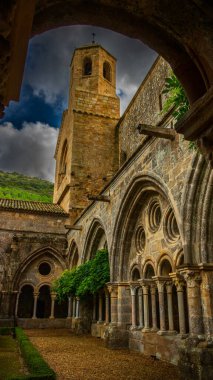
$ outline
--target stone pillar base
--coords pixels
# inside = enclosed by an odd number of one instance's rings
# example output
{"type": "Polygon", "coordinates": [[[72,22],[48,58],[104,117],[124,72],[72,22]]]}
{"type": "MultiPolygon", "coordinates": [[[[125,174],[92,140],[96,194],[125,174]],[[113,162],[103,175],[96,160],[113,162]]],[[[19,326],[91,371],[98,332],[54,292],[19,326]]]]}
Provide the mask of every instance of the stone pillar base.
{"type": "Polygon", "coordinates": [[[105,346],[112,349],[123,348],[128,348],[129,346],[129,331],[125,329],[121,329],[121,328],[117,326],[109,325],[106,329],[104,334],[104,338],[105,346]]]}
{"type": "Polygon", "coordinates": [[[178,365],[183,379],[188,380],[194,379],[195,380],[206,380],[213,379],[213,347],[208,347],[208,342],[200,342],[197,338],[197,340],[192,338],[188,338],[184,340],[179,348],[179,361],[178,365]]]}

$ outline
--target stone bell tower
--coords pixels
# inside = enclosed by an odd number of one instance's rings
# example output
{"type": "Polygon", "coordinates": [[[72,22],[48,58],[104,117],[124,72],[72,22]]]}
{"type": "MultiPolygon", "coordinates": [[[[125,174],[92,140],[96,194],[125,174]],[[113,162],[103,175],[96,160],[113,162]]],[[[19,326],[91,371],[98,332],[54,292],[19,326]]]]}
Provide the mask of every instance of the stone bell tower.
{"type": "Polygon", "coordinates": [[[54,202],[59,204],[69,213],[72,222],[82,211],[89,203],[87,195],[97,195],[111,178],[118,168],[118,143],[116,133],[116,125],[119,119],[120,113],[120,103],[119,99],[116,95],[116,59],[102,47],[97,44],[92,44],[87,46],[81,47],[75,50],[71,64],[71,74],[68,109],[64,112],[55,153],[56,165],[56,172],[54,194],[54,202]]]}

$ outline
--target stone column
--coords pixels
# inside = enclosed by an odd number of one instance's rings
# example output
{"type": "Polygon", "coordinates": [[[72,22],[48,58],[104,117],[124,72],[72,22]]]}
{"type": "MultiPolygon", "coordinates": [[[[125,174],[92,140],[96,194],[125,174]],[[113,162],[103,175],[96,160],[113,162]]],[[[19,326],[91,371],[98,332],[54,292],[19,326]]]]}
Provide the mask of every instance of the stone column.
{"type": "Polygon", "coordinates": [[[157,283],[158,289],[159,299],[159,303],[160,321],[160,331],[157,333],[161,334],[165,332],[166,331],[165,316],[165,311],[164,294],[164,282],[160,281],[158,281],[157,283]]]}
{"type": "Polygon", "coordinates": [[[102,293],[99,293],[99,314],[98,323],[102,323],[103,321],[102,311],[103,309],[103,298],[102,293]]]}
{"type": "Polygon", "coordinates": [[[111,325],[117,325],[118,315],[118,310],[117,312],[118,304],[118,288],[117,284],[111,284],[107,286],[110,294],[111,304],[111,325]]]}
{"type": "Polygon", "coordinates": [[[34,292],[34,299],[33,314],[32,319],[36,319],[37,318],[36,314],[37,310],[37,302],[39,294],[40,293],[34,292]]]}
{"type": "Polygon", "coordinates": [[[15,318],[19,317],[18,316],[18,309],[19,301],[20,293],[22,292],[17,292],[16,298],[15,311],[15,318]]]}
{"type": "Polygon", "coordinates": [[[72,317],[72,296],[69,296],[68,299],[68,310],[67,319],[71,319],[72,317]]]}
{"type": "Polygon", "coordinates": [[[130,283],[126,282],[121,282],[117,284],[118,293],[117,310],[117,323],[120,328],[122,328],[126,329],[127,325],[131,324],[132,319],[131,316],[132,313],[131,300],[130,283]]]}
{"type": "Polygon", "coordinates": [[[149,286],[143,284],[142,287],[143,291],[143,295],[144,307],[143,306],[144,312],[144,325],[143,332],[150,331],[149,324],[149,302],[148,298],[149,290],[149,286]]]}
{"type": "Polygon", "coordinates": [[[156,305],[156,285],[154,284],[152,285],[151,286],[151,296],[152,312],[152,331],[156,331],[158,330],[157,323],[156,305]]]}
{"type": "Polygon", "coordinates": [[[169,330],[170,333],[174,333],[174,325],[173,312],[172,295],[172,284],[171,282],[167,282],[166,285],[167,296],[168,312],[169,330]]]}
{"type": "Polygon", "coordinates": [[[109,294],[107,290],[105,292],[105,324],[109,324],[110,318],[109,312],[110,312],[109,298],[109,294]]]}
{"type": "Polygon", "coordinates": [[[139,314],[139,327],[142,328],[144,327],[144,323],[143,310],[143,294],[141,286],[138,291],[138,298],[139,314]]]}
{"type": "Polygon", "coordinates": [[[51,293],[51,313],[49,318],[52,319],[54,319],[54,310],[55,304],[56,294],[55,293],[51,293]]]}
{"type": "Polygon", "coordinates": [[[75,318],[76,316],[76,297],[73,297],[72,313],[72,317],[75,318]]]}
{"type": "Polygon", "coordinates": [[[131,299],[132,309],[131,307],[132,313],[131,312],[132,316],[132,329],[136,328],[137,324],[136,311],[136,295],[137,287],[133,285],[130,285],[131,299]]]}
{"type": "Polygon", "coordinates": [[[80,316],[80,307],[79,309],[80,305],[80,298],[78,297],[76,297],[76,314],[75,318],[79,318],[80,316]]]}
{"type": "Polygon", "coordinates": [[[201,294],[200,290],[201,278],[199,271],[193,270],[188,269],[188,270],[181,271],[187,284],[187,298],[188,302],[189,322],[189,328],[190,334],[195,335],[199,335],[203,334],[203,320],[201,304],[201,294]]]}
{"type": "Polygon", "coordinates": [[[201,276],[202,280],[201,287],[201,300],[203,308],[203,316],[205,333],[207,337],[209,337],[213,335],[213,265],[211,264],[199,264],[199,268],[201,271],[201,276]]]}
{"type": "Polygon", "coordinates": [[[96,301],[97,297],[95,293],[93,296],[93,314],[92,318],[93,318],[92,322],[95,323],[96,321],[96,301]]]}
{"type": "Polygon", "coordinates": [[[178,303],[178,310],[179,322],[179,326],[180,334],[186,334],[185,316],[184,303],[184,297],[183,293],[184,289],[184,284],[183,280],[177,279],[176,278],[175,283],[177,291],[178,303]]]}

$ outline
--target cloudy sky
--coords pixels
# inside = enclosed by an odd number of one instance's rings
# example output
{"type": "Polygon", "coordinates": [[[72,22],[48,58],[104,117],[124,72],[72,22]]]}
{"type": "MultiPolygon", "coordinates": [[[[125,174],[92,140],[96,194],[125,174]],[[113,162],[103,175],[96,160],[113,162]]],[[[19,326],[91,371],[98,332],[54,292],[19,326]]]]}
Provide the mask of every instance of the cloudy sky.
{"type": "Polygon", "coordinates": [[[85,44],[91,43],[93,31],[96,35],[95,40],[117,58],[117,93],[120,97],[122,114],[146,74],[156,58],[157,54],[139,41],[132,39],[105,29],[86,26],[76,26],[56,29],[35,37],[30,42],[19,103],[11,102],[6,111],[4,119],[0,119],[0,170],[9,171],[15,171],[29,175],[35,176],[53,181],[54,177],[54,151],[63,110],[67,108],[69,79],[69,67],[74,49],[85,44]]]}

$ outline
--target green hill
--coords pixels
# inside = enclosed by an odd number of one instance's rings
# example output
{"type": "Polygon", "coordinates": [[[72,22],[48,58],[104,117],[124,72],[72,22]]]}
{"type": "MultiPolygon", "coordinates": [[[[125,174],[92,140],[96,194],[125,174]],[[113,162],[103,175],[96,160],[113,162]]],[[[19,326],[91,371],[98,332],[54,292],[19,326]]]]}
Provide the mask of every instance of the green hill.
{"type": "Polygon", "coordinates": [[[33,201],[52,202],[53,194],[53,189],[54,185],[51,182],[34,177],[29,177],[15,172],[11,173],[0,171],[0,198],[5,198],[21,200],[33,201]]]}

